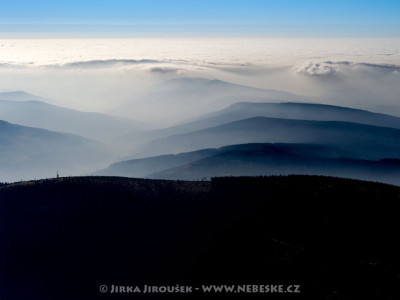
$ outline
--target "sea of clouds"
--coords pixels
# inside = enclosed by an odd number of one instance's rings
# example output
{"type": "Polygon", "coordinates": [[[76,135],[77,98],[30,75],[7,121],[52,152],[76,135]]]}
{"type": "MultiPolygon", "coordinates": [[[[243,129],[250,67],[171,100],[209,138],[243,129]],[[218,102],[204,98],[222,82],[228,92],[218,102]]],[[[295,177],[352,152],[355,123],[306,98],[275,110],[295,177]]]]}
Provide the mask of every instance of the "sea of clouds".
{"type": "Polygon", "coordinates": [[[0,39],[0,91],[23,90],[50,99],[53,103],[82,110],[106,112],[122,104],[135,101],[151,91],[153,87],[169,79],[187,77],[197,77],[220,80],[258,88],[280,90],[297,94],[302,96],[302,101],[317,102],[361,108],[400,115],[399,95],[400,91],[400,39],[310,38],[162,38],[138,38],[130,39],[0,39]]]}

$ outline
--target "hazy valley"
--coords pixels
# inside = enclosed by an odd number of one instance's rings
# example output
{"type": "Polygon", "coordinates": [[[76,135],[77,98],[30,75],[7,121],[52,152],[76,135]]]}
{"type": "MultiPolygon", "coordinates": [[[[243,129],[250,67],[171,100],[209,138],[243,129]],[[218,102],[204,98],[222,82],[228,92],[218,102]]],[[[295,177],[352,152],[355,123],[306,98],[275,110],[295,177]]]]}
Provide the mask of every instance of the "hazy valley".
{"type": "Polygon", "coordinates": [[[158,85],[136,104],[124,107],[125,114],[131,114],[137,107],[136,114],[143,116],[141,121],[104,114],[79,111],[50,104],[51,101],[24,92],[0,93],[0,118],[9,121],[1,123],[2,156],[1,167],[2,181],[53,177],[58,170],[64,176],[87,174],[191,180],[199,180],[219,176],[308,174],[338,176],[399,184],[400,117],[340,106],[301,102],[289,102],[281,100],[297,99],[294,94],[250,88],[218,81],[196,78],[170,80],[158,85]],[[198,113],[189,122],[183,121],[177,124],[156,129],[145,129],[156,127],[150,121],[166,110],[175,107],[178,118],[165,114],[166,118],[176,121],[184,116],[190,117],[189,108],[198,113]],[[213,110],[210,101],[221,106],[225,103],[227,107],[213,110]],[[153,108],[146,117],[139,108],[153,108]],[[200,106],[210,107],[206,114],[202,113],[200,106]],[[141,101],[147,101],[146,105],[140,105],[141,101]],[[164,102],[162,96],[171,100],[164,102]]]}

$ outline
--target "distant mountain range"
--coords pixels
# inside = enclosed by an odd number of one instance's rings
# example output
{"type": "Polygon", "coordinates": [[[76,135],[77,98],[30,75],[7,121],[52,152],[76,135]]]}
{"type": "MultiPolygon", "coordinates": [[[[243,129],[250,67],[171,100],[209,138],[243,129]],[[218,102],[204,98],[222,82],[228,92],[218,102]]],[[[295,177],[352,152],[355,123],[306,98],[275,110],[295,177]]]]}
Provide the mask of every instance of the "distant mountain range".
{"type": "Polygon", "coordinates": [[[36,96],[26,92],[22,91],[13,91],[11,92],[0,92],[0,100],[17,101],[46,101],[44,98],[36,96]]]}
{"type": "Polygon", "coordinates": [[[298,101],[303,98],[294,94],[281,91],[260,89],[247,86],[238,85],[218,80],[212,80],[201,78],[179,78],[164,82],[153,88],[151,92],[137,99],[133,99],[131,103],[127,103],[116,108],[110,113],[132,118],[136,120],[146,121],[152,119],[159,124],[165,126],[181,123],[200,116],[211,111],[220,110],[234,103],[241,101],[263,102],[270,101],[298,101]]]}
{"type": "Polygon", "coordinates": [[[74,175],[88,172],[94,168],[98,168],[111,162],[115,157],[113,151],[104,144],[72,134],[56,132],[12,124],[4,121],[0,121],[0,181],[13,181],[23,179],[55,177],[58,169],[62,175],[74,175]]]}
{"type": "MultiPolygon", "coordinates": [[[[50,130],[73,133],[93,139],[104,141],[108,141],[119,135],[141,129],[144,130],[144,124],[127,119],[107,115],[98,113],[88,112],[83,112],[52,105],[42,101],[10,100],[0,100],[0,118],[9,122],[31,127],[41,128],[50,130]]],[[[8,94],[3,94],[0,99],[6,99],[8,94]]],[[[28,98],[28,94],[23,94],[23,99],[28,98]]]]}
{"type": "Polygon", "coordinates": [[[400,158],[400,129],[359,124],[357,123],[330,121],[314,121],[257,117],[233,122],[197,131],[160,138],[148,143],[142,148],[140,153],[152,156],[167,153],[178,153],[192,151],[207,148],[214,148],[229,145],[249,143],[295,143],[328,145],[336,148],[347,157],[363,159],[400,158]]]}
{"type": "Polygon", "coordinates": [[[117,138],[116,143],[130,149],[133,154],[124,161],[115,164],[95,174],[168,179],[198,180],[206,177],[232,175],[249,175],[310,174],[340,176],[399,184],[400,134],[400,118],[392,116],[351,108],[319,104],[286,102],[282,103],[259,103],[241,102],[231,105],[225,109],[205,115],[197,120],[162,129],[134,133],[117,138]]]}
{"type": "Polygon", "coordinates": [[[400,154],[400,118],[352,108],[309,103],[287,102],[279,103],[261,102],[275,97],[279,99],[298,100],[296,95],[277,91],[256,89],[215,80],[196,78],[181,78],[162,83],[132,107],[122,109],[129,115],[132,108],[145,119],[145,113],[139,110],[153,107],[173,119],[173,113],[186,115],[192,121],[156,130],[141,130],[141,123],[127,119],[96,113],[82,112],[49,104],[42,99],[24,92],[0,93],[0,118],[9,122],[2,122],[0,134],[1,149],[0,170],[3,180],[17,180],[21,178],[50,177],[56,169],[61,169],[64,174],[92,173],[96,175],[104,175],[174,179],[198,179],[224,175],[307,174],[329,175],[381,181],[398,184],[398,173],[400,154]],[[227,108],[210,113],[211,108],[227,104],[227,108]],[[244,102],[232,103],[242,97],[257,102],[244,102]],[[202,108],[208,107],[208,113],[201,115],[202,108]],[[105,141],[113,146],[107,146],[94,140],[105,141]],[[199,116],[192,119],[190,109],[199,116]],[[139,102],[148,103],[142,107],[139,102]]]}
{"type": "Polygon", "coordinates": [[[223,120],[225,123],[248,118],[260,116],[276,118],[322,121],[338,121],[349,122],[386,127],[391,127],[400,129],[400,117],[396,117],[388,115],[359,109],[322,104],[285,102],[281,103],[261,103],[241,102],[236,103],[221,111],[209,114],[208,120],[223,120]]]}
{"type": "Polygon", "coordinates": [[[164,129],[144,131],[140,131],[116,138],[115,142],[129,149],[133,152],[138,149],[137,145],[149,142],[156,139],[168,136],[187,133],[221,125],[232,122],[255,117],[266,117],[286,119],[323,121],[335,121],[352,122],[361,124],[395,128],[400,129],[400,118],[392,116],[357,109],[335,106],[318,104],[300,103],[260,103],[240,102],[232,105],[225,109],[205,115],[197,120],[170,127],[164,129]]]}

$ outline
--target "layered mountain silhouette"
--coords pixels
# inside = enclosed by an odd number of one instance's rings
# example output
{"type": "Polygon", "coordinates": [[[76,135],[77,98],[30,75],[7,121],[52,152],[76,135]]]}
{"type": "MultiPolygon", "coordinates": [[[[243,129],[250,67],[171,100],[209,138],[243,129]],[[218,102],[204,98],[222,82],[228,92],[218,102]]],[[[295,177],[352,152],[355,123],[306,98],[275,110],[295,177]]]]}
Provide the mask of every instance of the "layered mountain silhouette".
{"type": "Polygon", "coordinates": [[[382,159],[377,161],[349,159],[335,157],[337,153],[326,147],[312,145],[280,144],[252,144],[250,145],[241,145],[224,147],[220,149],[218,153],[212,156],[198,160],[182,166],[173,168],[152,174],[147,177],[152,178],[198,180],[211,177],[230,176],[247,176],[280,175],[300,174],[309,175],[325,175],[374,181],[400,185],[400,159],[382,159]]]}
{"type": "Polygon", "coordinates": [[[96,172],[95,175],[139,177],[144,177],[158,179],[181,180],[201,180],[223,176],[250,176],[299,174],[314,175],[327,175],[375,181],[400,185],[400,159],[363,160],[359,159],[346,158],[344,153],[334,147],[308,144],[244,144],[223,147],[216,149],[207,149],[174,155],[167,155],[124,161],[113,164],[106,169],[96,172]]]}
{"type": "Polygon", "coordinates": [[[2,181],[13,181],[28,178],[38,178],[55,177],[58,168],[63,175],[72,175],[81,174],[100,167],[110,161],[115,157],[112,150],[100,142],[84,138],[73,134],[56,132],[12,124],[4,121],[0,121],[0,177],[2,181]]]}
{"type": "Polygon", "coordinates": [[[162,129],[138,132],[117,138],[116,142],[131,150],[132,154],[126,160],[113,165],[95,174],[168,179],[196,180],[218,176],[234,175],[297,174],[311,174],[339,176],[399,184],[398,172],[400,155],[400,118],[353,108],[319,104],[286,102],[282,103],[261,103],[239,102],[219,111],[205,115],[193,121],[162,129]]]}
{"type": "Polygon", "coordinates": [[[197,120],[164,129],[144,131],[140,131],[116,138],[115,142],[129,148],[133,151],[138,143],[150,142],[152,140],[173,135],[187,133],[253,117],[267,117],[287,119],[325,121],[337,121],[350,122],[385,127],[400,128],[400,118],[388,115],[370,112],[368,111],[344,107],[320,104],[300,103],[260,103],[240,102],[232,105],[225,109],[205,115],[197,120]]]}
{"type": "Polygon", "coordinates": [[[240,102],[232,105],[225,109],[215,113],[211,113],[207,120],[219,119],[225,123],[243,119],[260,116],[277,118],[322,121],[338,121],[349,122],[386,127],[391,127],[400,129],[400,118],[398,117],[352,108],[322,104],[306,103],[296,103],[292,102],[282,103],[262,103],[240,102]]]}
{"type": "Polygon", "coordinates": [[[204,148],[213,148],[229,145],[249,143],[299,143],[327,145],[337,148],[346,157],[365,159],[400,158],[400,130],[393,128],[374,126],[348,122],[326,121],[316,121],[255,117],[184,134],[174,135],[149,142],[141,151],[149,156],[166,153],[177,153],[196,150],[204,148]]]}
{"type": "MultiPolygon", "coordinates": [[[[151,115],[166,125],[176,121],[177,126],[133,133],[140,126],[137,122],[95,113],[80,112],[48,104],[44,100],[22,92],[0,94],[0,142],[0,266],[4,276],[0,276],[0,299],[105,299],[115,296],[99,292],[100,285],[150,285],[261,284],[301,285],[301,293],[289,299],[398,299],[400,259],[397,229],[400,225],[398,210],[399,188],[370,181],[400,185],[400,118],[345,107],[291,102],[270,104],[265,101],[302,101],[289,93],[255,89],[213,80],[186,78],[163,83],[134,104],[120,107],[120,114],[145,120],[151,115]],[[116,162],[120,145],[133,159],[116,162]],[[61,176],[92,174],[98,176],[54,178],[58,169],[61,176]],[[112,147],[93,139],[117,141],[112,147]],[[313,175],[325,175],[366,180],[362,181],[313,175]],[[11,183],[25,178],[38,180],[11,183]],[[143,177],[148,179],[123,178],[116,176],[143,177]],[[274,177],[255,177],[260,175],[281,175],[274,177]]],[[[268,295],[282,300],[286,295],[268,295]]],[[[209,295],[195,294],[201,299],[209,295]]],[[[148,300],[160,295],[150,295],[148,300]]]]}
{"type": "MultiPolygon", "coordinates": [[[[198,108],[203,105],[211,111],[215,101],[220,105],[230,105],[226,108],[197,117],[187,122],[175,126],[153,130],[138,131],[143,124],[126,119],[97,113],[82,112],[49,104],[38,97],[22,92],[0,93],[0,117],[10,123],[2,122],[2,180],[17,180],[21,178],[36,178],[54,176],[54,169],[63,169],[65,174],[81,174],[85,172],[97,175],[104,175],[194,180],[215,176],[236,175],[295,174],[322,174],[388,182],[398,184],[397,173],[400,144],[400,118],[352,108],[318,104],[292,102],[274,103],[258,102],[276,98],[289,100],[297,99],[295,95],[278,91],[257,89],[214,80],[195,78],[180,78],[163,83],[142,99],[146,109],[153,106],[171,119],[169,112],[173,109],[177,114],[189,107],[199,113],[198,108]],[[96,169],[103,168],[118,159],[115,153],[126,158],[94,173],[96,169]],[[112,141],[112,151],[103,144],[93,140],[112,141]],[[232,103],[243,98],[256,101],[232,103]],[[13,126],[21,130],[11,130],[13,126]]],[[[140,101],[133,108],[140,114],[140,101]]],[[[129,113],[130,107],[123,110],[129,113]]]]}

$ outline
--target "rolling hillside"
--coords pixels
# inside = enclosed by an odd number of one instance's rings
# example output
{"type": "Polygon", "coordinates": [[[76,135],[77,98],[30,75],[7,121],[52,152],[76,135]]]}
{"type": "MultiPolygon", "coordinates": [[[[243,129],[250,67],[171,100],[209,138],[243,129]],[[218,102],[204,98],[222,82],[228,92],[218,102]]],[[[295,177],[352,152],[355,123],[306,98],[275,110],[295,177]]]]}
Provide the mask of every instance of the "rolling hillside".
{"type": "Polygon", "coordinates": [[[121,176],[145,178],[177,180],[199,180],[219,176],[255,176],[301,174],[334,176],[374,181],[400,185],[400,159],[363,160],[359,159],[346,158],[346,154],[334,147],[308,144],[266,144],[258,143],[227,146],[215,149],[206,149],[173,155],[166,155],[123,161],[112,164],[108,168],[95,172],[94,175],[113,176],[121,176]]]}
{"type": "Polygon", "coordinates": [[[247,144],[222,147],[212,155],[180,166],[150,174],[148,178],[180,180],[197,180],[220,176],[254,176],[299,174],[308,175],[323,175],[374,181],[400,185],[400,159],[384,159],[376,161],[341,158],[339,153],[332,148],[314,145],[294,144],[247,144]]]}
{"type": "Polygon", "coordinates": [[[260,103],[240,102],[232,105],[222,110],[212,113],[203,116],[194,121],[184,123],[179,125],[157,130],[140,131],[128,134],[117,138],[115,142],[133,150],[137,149],[138,144],[142,144],[159,138],[196,131],[254,117],[264,117],[303,120],[326,121],[335,121],[352,122],[361,124],[395,128],[400,129],[400,118],[392,116],[351,108],[320,104],[300,103],[260,103]]]}
{"type": "Polygon", "coordinates": [[[107,168],[96,172],[92,175],[111,176],[118,176],[137,177],[141,178],[146,177],[150,174],[168,169],[185,165],[203,158],[211,156],[219,152],[217,149],[204,149],[198,151],[186,153],[164,155],[140,159],[136,159],[114,163],[107,168]]]}
{"type": "Polygon", "coordinates": [[[145,145],[138,154],[149,156],[170,153],[177,153],[197,150],[207,148],[214,148],[229,145],[249,143],[289,143],[316,144],[334,147],[349,158],[368,159],[374,160],[384,158],[400,158],[400,130],[398,129],[346,122],[326,121],[311,121],[255,117],[188,133],[157,139],[145,145]]]}

